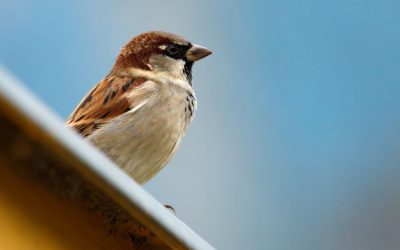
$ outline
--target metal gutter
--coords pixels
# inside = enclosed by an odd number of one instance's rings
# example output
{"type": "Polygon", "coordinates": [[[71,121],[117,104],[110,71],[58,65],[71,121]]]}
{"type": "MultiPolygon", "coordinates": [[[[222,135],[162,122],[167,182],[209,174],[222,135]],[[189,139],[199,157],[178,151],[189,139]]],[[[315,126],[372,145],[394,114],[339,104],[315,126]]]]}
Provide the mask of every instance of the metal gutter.
{"type": "Polygon", "coordinates": [[[27,132],[40,143],[54,149],[71,168],[101,191],[129,214],[133,218],[147,228],[172,249],[215,249],[168,210],[105,156],[73,131],[65,127],[63,121],[28,91],[23,87],[21,83],[0,65],[0,110],[5,113],[8,118],[20,126],[22,130],[27,132]]]}

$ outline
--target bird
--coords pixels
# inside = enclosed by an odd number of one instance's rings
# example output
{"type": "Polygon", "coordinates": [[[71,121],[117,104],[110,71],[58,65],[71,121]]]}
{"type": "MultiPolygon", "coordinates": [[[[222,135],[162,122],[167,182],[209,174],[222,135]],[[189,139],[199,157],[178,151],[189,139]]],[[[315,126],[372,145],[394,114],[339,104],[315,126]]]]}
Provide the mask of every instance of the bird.
{"type": "Polygon", "coordinates": [[[138,183],[143,184],[147,182],[157,174],[170,160],[176,152],[189,125],[193,119],[197,108],[196,96],[192,86],[192,69],[193,63],[213,53],[208,48],[194,44],[179,36],[171,33],[158,31],[153,31],[140,34],[131,39],[120,51],[110,72],[90,90],[67,119],[66,126],[73,129],[104,153],[138,183]]]}

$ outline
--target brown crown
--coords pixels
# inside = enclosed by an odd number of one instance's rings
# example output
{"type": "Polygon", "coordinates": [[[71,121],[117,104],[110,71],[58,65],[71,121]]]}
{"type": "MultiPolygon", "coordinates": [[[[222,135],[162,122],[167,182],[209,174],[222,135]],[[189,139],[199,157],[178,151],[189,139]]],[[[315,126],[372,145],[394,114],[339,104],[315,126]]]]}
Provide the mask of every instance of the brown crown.
{"type": "Polygon", "coordinates": [[[122,70],[127,69],[132,67],[150,70],[147,65],[149,61],[149,57],[154,53],[161,53],[160,45],[168,44],[172,42],[182,44],[188,44],[189,42],[182,38],[176,35],[170,33],[164,32],[158,32],[149,32],[143,33],[135,37],[122,48],[116,60],[113,70],[122,70]]]}

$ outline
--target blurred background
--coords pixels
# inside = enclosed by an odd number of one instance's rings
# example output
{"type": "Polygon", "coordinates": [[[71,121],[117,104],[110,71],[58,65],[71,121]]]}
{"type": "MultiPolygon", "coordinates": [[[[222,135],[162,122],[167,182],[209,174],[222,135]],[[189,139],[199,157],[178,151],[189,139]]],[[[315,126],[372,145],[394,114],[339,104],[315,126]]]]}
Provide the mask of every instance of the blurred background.
{"type": "Polygon", "coordinates": [[[64,120],[90,88],[108,73],[121,47],[136,34],[150,30],[170,31],[181,35],[194,42],[211,48],[215,53],[194,66],[194,86],[198,100],[198,113],[177,155],[161,173],[144,187],[157,199],[174,207],[179,217],[219,249],[272,249],[276,250],[311,249],[400,249],[400,239],[400,1],[343,0],[331,1],[293,0],[271,1],[149,1],[55,1],[1,0],[0,5],[0,62],[18,77],[64,120]]]}

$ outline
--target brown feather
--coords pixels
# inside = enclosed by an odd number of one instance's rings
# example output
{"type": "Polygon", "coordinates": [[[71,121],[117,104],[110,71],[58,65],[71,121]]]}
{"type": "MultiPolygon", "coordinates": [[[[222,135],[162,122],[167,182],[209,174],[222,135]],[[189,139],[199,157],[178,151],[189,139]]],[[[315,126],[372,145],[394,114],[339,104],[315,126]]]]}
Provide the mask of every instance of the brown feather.
{"type": "Polygon", "coordinates": [[[98,83],[84,98],[73,113],[72,113],[65,124],[77,130],[81,135],[85,137],[90,135],[104,123],[130,110],[132,105],[127,98],[127,94],[137,86],[145,82],[145,78],[134,78],[128,74],[124,75],[110,75],[98,83]]]}
{"type": "Polygon", "coordinates": [[[155,53],[162,53],[162,50],[160,49],[160,45],[165,45],[173,42],[186,45],[190,43],[182,38],[173,34],[164,32],[151,32],[143,33],[135,37],[124,46],[121,50],[112,69],[112,73],[131,68],[151,70],[148,65],[150,56],[155,53]]]}
{"type": "Polygon", "coordinates": [[[189,44],[183,38],[169,33],[161,32],[147,32],[136,36],[123,47],[109,75],[101,81],[88,93],[68,119],[66,125],[74,128],[82,135],[86,137],[91,134],[103,124],[116,117],[130,110],[134,104],[127,99],[127,94],[137,86],[145,82],[145,78],[133,78],[128,72],[131,68],[136,69],[151,70],[148,64],[150,56],[155,53],[163,53],[159,46],[173,42],[181,44],[189,44]]]}

